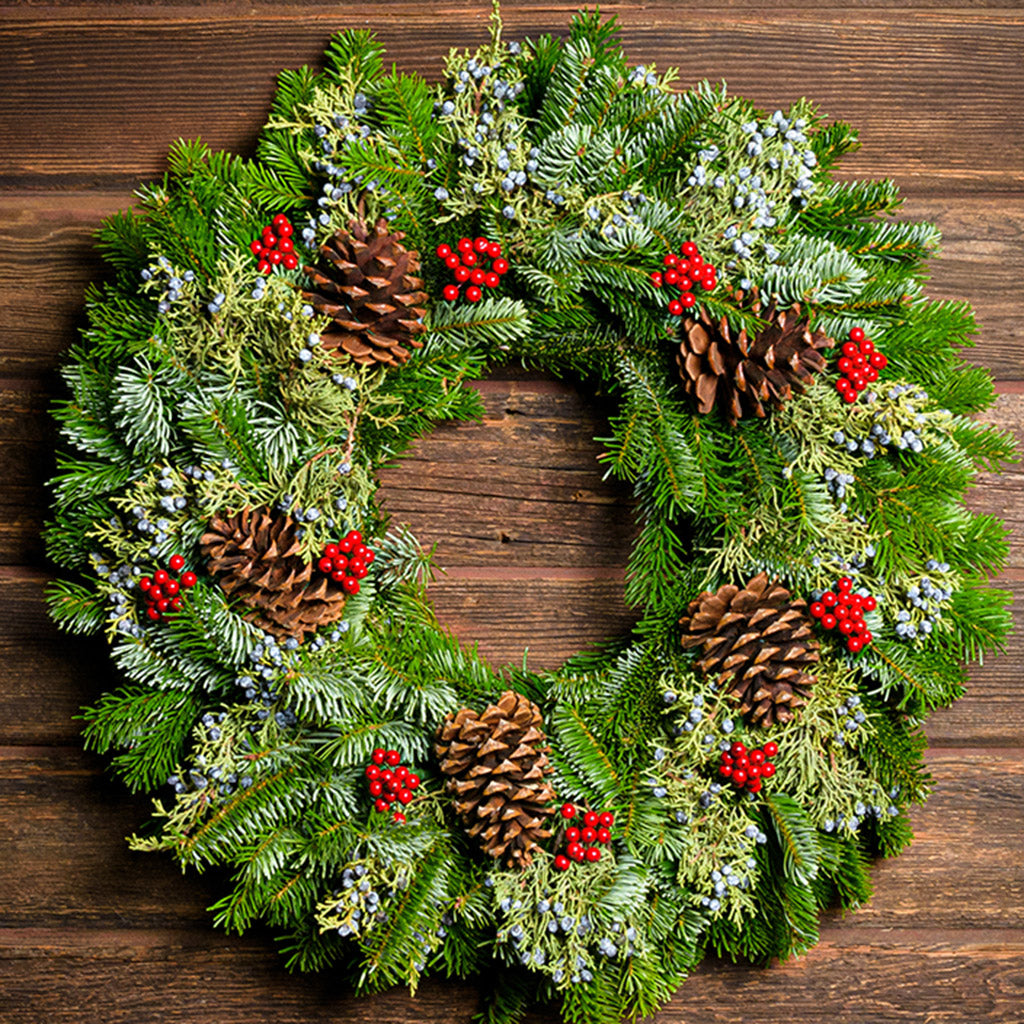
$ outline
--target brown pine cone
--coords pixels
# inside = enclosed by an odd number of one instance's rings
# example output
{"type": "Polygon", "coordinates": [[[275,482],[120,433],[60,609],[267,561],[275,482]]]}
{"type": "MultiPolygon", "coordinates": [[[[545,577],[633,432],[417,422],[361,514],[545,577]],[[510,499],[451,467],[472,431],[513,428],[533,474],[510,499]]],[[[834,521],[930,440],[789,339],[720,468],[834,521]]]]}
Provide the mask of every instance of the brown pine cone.
{"type": "MultiPolygon", "coordinates": [[[[751,337],[744,328],[735,337],[725,315],[716,322],[698,305],[695,317],[685,318],[677,362],[684,391],[696,400],[698,411],[704,415],[720,407],[732,423],[749,416],[766,417],[768,407],[778,408],[792,397],[794,391],[802,392],[826,365],[822,351],[834,345],[834,340],[820,330],[811,331],[798,303],[786,310],[778,310],[773,302],[762,315],[760,297],[755,288],[749,294],[746,308],[768,322],[756,336],[751,337]]],[[[745,295],[738,291],[735,297],[742,303],[745,295]]]]}
{"type": "Polygon", "coordinates": [[[540,709],[526,697],[513,691],[504,691],[498,702],[479,715],[468,707],[448,715],[440,729],[435,749],[443,773],[447,776],[446,791],[453,797],[456,812],[467,826],[467,831],[491,857],[502,858],[506,866],[527,867],[532,861],[533,851],[552,834],[545,821],[554,811],[549,805],[556,795],[546,777],[551,771],[540,709]]]}
{"type": "Polygon", "coordinates": [[[728,584],[715,593],[705,592],[692,602],[680,623],[683,627],[682,646],[687,649],[701,647],[701,656],[696,666],[707,675],[715,678],[750,722],[764,727],[793,720],[795,710],[806,704],[815,680],[806,670],[820,660],[820,648],[814,639],[805,601],[793,599],[788,591],[762,573],[750,580],[743,589],[728,584]]]}
{"type": "Polygon", "coordinates": [[[354,219],[322,245],[317,265],[303,268],[312,282],[312,288],[303,291],[304,298],[316,309],[332,318],[334,325],[320,335],[324,348],[349,355],[360,365],[397,366],[409,360],[411,348],[422,348],[422,342],[416,337],[427,330],[423,322],[428,297],[418,276],[420,265],[418,252],[403,247],[404,232],[391,232],[385,219],[380,217],[371,231],[361,219],[354,219]]]}

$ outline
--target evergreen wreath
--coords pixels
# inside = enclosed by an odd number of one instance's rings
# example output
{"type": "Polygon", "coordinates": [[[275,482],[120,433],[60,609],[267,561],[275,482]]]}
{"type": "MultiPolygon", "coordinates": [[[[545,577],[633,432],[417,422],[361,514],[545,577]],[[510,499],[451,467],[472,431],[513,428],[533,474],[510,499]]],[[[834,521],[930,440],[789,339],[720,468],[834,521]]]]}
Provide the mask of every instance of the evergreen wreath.
{"type": "Polygon", "coordinates": [[[968,305],[923,297],[924,261],[939,243],[935,227],[888,218],[900,201],[891,181],[834,181],[830,173],[857,136],[804,101],[770,116],[708,82],[677,92],[674,72],[626,64],[613,22],[580,12],[564,37],[504,43],[496,10],[488,43],[475,52],[450,52],[440,86],[392,69],[371,33],[346,31],[331,40],[324,70],[286,70],[252,161],[179,141],[163,181],[140,188],[138,210],[110,217],[98,237],[113,274],[87,291],[89,326],[63,371],[71,396],[56,410],[63,436],[47,550],[71,576],[50,586],[51,613],[70,632],[107,634],[121,682],[84,712],[86,746],[108,753],[130,790],[157,790],[151,823],[132,848],[170,851],[185,868],[225,867],[231,882],[213,909],[217,925],[238,933],[263,920],[278,931],[292,968],[337,968],[360,993],[436,975],[494,978],[484,1020],[515,1021],[537,1000],[557,1002],[566,1021],[611,1022],[655,1012],[705,953],[762,962],[812,946],[820,907],[855,907],[870,896],[869,859],[897,854],[911,839],[906,809],[927,794],[922,720],[963,693],[964,663],[999,647],[1008,630],[1007,595],[986,583],[1007,557],[1003,523],[962,506],[973,477],[1014,457],[1008,436],[969,417],[995,400],[988,373],[960,361],[975,326],[968,305]],[[492,667],[438,625],[426,594],[432,558],[376,501],[376,472],[435,424],[481,414],[471,382],[493,364],[513,360],[604,389],[619,403],[603,445],[605,470],[634,488],[638,529],[624,593],[641,618],[635,630],[548,673],[492,667]]]}

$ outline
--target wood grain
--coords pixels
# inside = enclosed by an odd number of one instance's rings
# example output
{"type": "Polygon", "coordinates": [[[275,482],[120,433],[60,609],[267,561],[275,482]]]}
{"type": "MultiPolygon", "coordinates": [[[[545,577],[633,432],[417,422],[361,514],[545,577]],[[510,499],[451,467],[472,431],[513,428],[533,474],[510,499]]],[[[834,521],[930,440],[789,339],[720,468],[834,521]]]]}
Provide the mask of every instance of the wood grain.
{"type": "MultiPolygon", "coordinates": [[[[1017,104],[1024,76],[1020,53],[1024,22],[1019,10],[985,10],[966,17],[959,11],[908,9],[898,15],[869,9],[749,10],[729,21],[703,6],[662,1],[623,10],[623,40],[635,61],[682,66],[682,83],[727,78],[732,89],[771,109],[810,94],[832,116],[858,124],[866,147],[848,169],[859,174],[893,175],[919,190],[1004,191],[1021,188],[1021,167],[1006,139],[1020,126],[1017,104]]],[[[337,9],[282,4],[269,8],[204,5],[182,16],[179,7],[138,14],[138,9],[25,7],[0,21],[0,48],[9,58],[0,64],[0,90],[7,100],[0,114],[0,136],[8,140],[0,180],[9,187],[89,187],[117,182],[129,186],[162,170],[167,139],[200,135],[217,148],[248,151],[273,93],[273,69],[318,61],[327,35],[345,27],[367,27],[366,9],[356,4],[337,9]]],[[[375,5],[373,20],[392,60],[435,78],[448,48],[483,42],[489,3],[375,5]]],[[[511,5],[505,14],[508,37],[564,32],[570,5],[511,5]]]]}
{"type": "MultiPolygon", "coordinates": [[[[219,2],[57,2],[0,4],[0,602],[0,1024],[194,1024],[198,1021],[467,1023],[479,1004],[479,986],[430,981],[413,1000],[400,990],[357,1001],[330,976],[295,978],[285,971],[268,932],[241,939],[214,933],[206,909],[221,890],[218,874],[181,876],[168,859],[128,853],[122,837],[143,822],[148,806],[107,777],[103,760],[80,750],[76,711],[115,682],[103,641],[62,637],[46,617],[41,591],[49,574],[38,538],[55,435],[46,410],[59,391],[53,369],[82,326],[82,291],[103,272],[90,238],[103,217],[130,204],[134,186],[163,172],[169,140],[200,135],[213,145],[246,153],[264,119],[278,68],[316,61],[332,30],[375,26],[399,67],[436,77],[446,48],[484,40],[489,2],[219,2]]],[[[1024,270],[1024,173],[1019,156],[1024,71],[1024,10],[1003,0],[784,0],[721,0],[712,8],[666,0],[636,0],[601,7],[619,15],[634,60],[682,67],[683,82],[719,77],[770,110],[806,93],[860,129],[865,148],[845,163],[845,175],[895,177],[908,197],[904,216],[937,221],[944,235],[944,257],[933,265],[930,295],[971,300],[981,329],[972,358],[994,372],[1002,395],[987,417],[1024,439],[1024,339],[1019,292],[1024,270]]],[[[656,1020],[682,1024],[1019,1024],[1024,1015],[1024,588],[1024,475],[1018,465],[1000,477],[983,477],[970,497],[973,508],[1002,515],[1015,531],[1004,585],[1014,593],[1016,626],[1005,656],[972,669],[968,696],[927,723],[935,794],[913,817],[917,839],[906,855],[875,867],[876,894],[866,907],[842,920],[826,915],[821,944],[806,956],[767,971],[712,962],[704,965],[656,1020]]],[[[442,427],[418,444],[411,458],[384,475],[384,498],[396,520],[409,522],[424,540],[440,538],[439,559],[449,571],[431,589],[442,621],[497,661],[520,659],[526,645],[531,666],[553,665],[585,644],[628,628],[633,617],[620,601],[625,547],[632,529],[628,490],[601,479],[594,436],[603,434],[609,409],[598,398],[508,369],[483,382],[484,422],[442,427]]],[[[510,37],[563,31],[572,3],[510,0],[504,5],[510,37]]]]}

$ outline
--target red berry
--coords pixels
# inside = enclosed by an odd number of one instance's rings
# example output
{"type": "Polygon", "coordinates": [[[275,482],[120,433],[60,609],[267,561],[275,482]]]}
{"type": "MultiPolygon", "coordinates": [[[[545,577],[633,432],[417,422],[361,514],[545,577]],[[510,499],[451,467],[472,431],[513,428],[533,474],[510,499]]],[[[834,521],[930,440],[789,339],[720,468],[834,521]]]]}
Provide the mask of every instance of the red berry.
{"type": "Polygon", "coordinates": [[[380,796],[375,802],[374,806],[376,811],[382,813],[388,810],[390,805],[389,801],[380,796]]]}
{"type": "Polygon", "coordinates": [[[653,272],[649,275],[653,285],[658,288],[663,287],[664,279],[662,272],[653,272]]]}
{"type": "Polygon", "coordinates": [[[381,773],[380,768],[375,764],[371,764],[366,767],[364,773],[365,777],[371,781],[379,778],[381,773]]]}
{"type": "Polygon", "coordinates": [[[762,770],[762,766],[755,764],[751,764],[747,769],[747,776],[748,784],[750,780],[759,778],[762,770]]]}
{"type": "Polygon", "coordinates": [[[845,356],[840,358],[837,364],[838,370],[843,374],[849,373],[853,366],[852,360],[845,356]]]}
{"type": "Polygon", "coordinates": [[[477,257],[475,253],[471,251],[467,251],[462,254],[462,261],[465,266],[472,267],[476,265],[477,261],[477,257]]]}
{"type": "Polygon", "coordinates": [[[749,779],[746,785],[746,789],[752,793],[756,793],[760,791],[762,787],[762,782],[761,778],[749,779]]]}
{"type": "Polygon", "coordinates": [[[455,270],[455,278],[460,283],[464,283],[470,280],[473,271],[468,267],[463,266],[460,264],[455,270]]]}
{"type": "Polygon", "coordinates": [[[473,286],[472,285],[467,288],[466,297],[467,301],[474,303],[478,302],[482,297],[482,293],[479,287],[473,286]]]}
{"type": "Polygon", "coordinates": [[[489,253],[488,252],[490,244],[488,240],[482,236],[476,238],[473,246],[476,252],[483,254],[489,253]]]}
{"type": "Polygon", "coordinates": [[[682,303],[678,300],[671,300],[668,306],[668,310],[671,315],[678,316],[682,315],[684,308],[682,303]]]}
{"type": "Polygon", "coordinates": [[[733,772],[733,768],[731,764],[722,763],[719,768],[719,772],[722,776],[727,778],[731,776],[733,772]]]}
{"type": "Polygon", "coordinates": [[[333,571],[334,567],[332,559],[325,556],[320,559],[317,564],[319,571],[329,574],[333,571]]]}
{"type": "Polygon", "coordinates": [[[334,582],[342,584],[347,576],[347,569],[337,569],[331,573],[331,577],[334,582]]]}
{"type": "Polygon", "coordinates": [[[680,291],[690,291],[695,287],[694,282],[690,277],[684,276],[680,276],[676,283],[680,291]]]}
{"type": "Polygon", "coordinates": [[[468,252],[472,250],[473,245],[472,240],[466,237],[462,237],[457,243],[457,247],[460,252],[468,252]]]}
{"type": "Polygon", "coordinates": [[[595,847],[588,848],[585,853],[586,860],[590,862],[598,862],[601,858],[601,852],[599,848],[595,847]]]}
{"type": "Polygon", "coordinates": [[[172,598],[176,596],[179,592],[179,582],[173,579],[169,579],[162,589],[163,589],[164,594],[172,598]]]}
{"type": "Polygon", "coordinates": [[[838,625],[838,630],[841,634],[848,635],[854,631],[854,623],[848,618],[839,620],[838,625]]]}
{"type": "Polygon", "coordinates": [[[873,639],[873,635],[870,630],[866,630],[862,632],[860,639],[861,638],[863,644],[867,645],[871,643],[873,639]]]}
{"type": "Polygon", "coordinates": [[[862,328],[858,327],[850,329],[849,336],[851,341],[860,344],[865,338],[865,334],[862,328]]]}
{"type": "Polygon", "coordinates": [[[825,605],[821,602],[815,602],[810,605],[809,610],[811,615],[816,618],[821,618],[825,612],[825,605]]]}
{"type": "Polygon", "coordinates": [[[851,360],[858,356],[860,353],[859,347],[853,342],[848,342],[843,345],[841,350],[843,355],[851,360]]]}
{"type": "Polygon", "coordinates": [[[372,751],[371,759],[375,764],[380,765],[385,762],[386,752],[383,748],[377,748],[372,751]]]}
{"type": "Polygon", "coordinates": [[[174,554],[169,560],[169,568],[176,572],[183,568],[185,564],[185,558],[179,554],[174,554]]]}
{"type": "Polygon", "coordinates": [[[687,241],[682,245],[681,250],[682,254],[691,258],[698,255],[699,250],[696,244],[691,241],[687,241]]]}
{"type": "Polygon", "coordinates": [[[267,225],[262,232],[262,240],[264,247],[271,248],[277,244],[277,238],[272,227],[267,225]]]}
{"type": "Polygon", "coordinates": [[[863,607],[865,611],[870,612],[874,611],[877,606],[876,600],[873,596],[869,596],[863,599],[863,607]]]}
{"type": "Polygon", "coordinates": [[[580,829],[576,827],[571,827],[566,830],[566,842],[571,843],[578,842],[581,836],[580,829]]]}
{"type": "Polygon", "coordinates": [[[777,767],[771,762],[766,762],[761,768],[761,778],[768,778],[774,775],[777,767]]]}
{"type": "Polygon", "coordinates": [[[836,385],[836,390],[845,397],[848,394],[853,390],[852,386],[848,378],[842,377],[837,380],[836,385]]]}
{"type": "Polygon", "coordinates": [[[294,248],[294,244],[291,238],[284,237],[279,240],[278,245],[279,251],[285,254],[291,253],[294,248]]]}
{"type": "Polygon", "coordinates": [[[154,573],[153,579],[155,583],[161,586],[167,582],[170,577],[166,570],[160,569],[154,573]]]}
{"type": "Polygon", "coordinates": [[[407,767],[403,765],[399,765],[396,769],[395,776],[399,779],[404,781],[408,776],[409,772],[407,767]]]}
{"type": "Polygon", "coordinates": [[[765,757],[764,749],[758,748],[750,751],[748,756],[749,760],[752,765],[760,765],[764,763],[765,757]]]}
{"type": "Polygon", "coordinates": [[[878,370],[872,366],[868,366],[864,371],[864,377],[867,382],[872,383],[877,381],[879,377],[878,370]]]}
{"type": "Polygon", "coordinates": [[[874,343],[869,339],[865,339],[860,345],[860,351],[863,356],[868,357],[874,352],[874,343]]]}
{"type": "Polygon", "coordinates": [[[294,253],[285,253],[282,263],[285,269],[292,270],[297,269],[298,265],[298,260],[294,253]]]}
{"type": "Polygon", "coordinates": [[[386,763],[392,766],[396,766],[400,764],[401,760],[401,756],[397,750],[386,750],[385,757],[386,763]]]}
{"type": "Polygon", "coordinates": [[[405,778],[406,786],[409,790],[414,790],[418,788],[420,784],[420,777],[414,773],[411,773],[405,778]]]}
{"type": "Polygon", "coordinates": [[[182,587],[187,589],[195,586],[197,582],[197,577],[195,573],[190,571],[186,571],[181,576],[179,581],[182,587]]]}
{"type": "Polygon", "coordinates": [[[445,262],[449,269],[454,270],[461,266],[461,262],[459,256],[455,254],[453,254],[445,258],[445,262]]]}
{"type": "Polygon", "coordinates": [[[567,845],[567,853],[570,858],[577,861],[582,861],[584,858],[584,847],[578,842],[567,845]]]}
{"type": "Polygon", "coordinates": [[[703,266],[703,259],[699,252],[695,252],[692,254],[688,254],[690,258],[690,267],[693,272],[698,273],[698,268],[703,266]]]}
{"type": "Polygon", "coordinates": [[[773,741],[767,741],[762,748],[766,757],[770,758],[775,756],[778,752],[779,749],[777,744],[773,741]]]}
{"type": "Polygon", "coordinates": [[[665,271],[663,275],[663,280],[665,284],[674,285],[678,283],[680,279],[680,275],[674,267],[665,271]]]}
{"type": "Polygon", "coordinates": [[[728,751],[722,751],[720,759],[723,764],[732,765],[733,763],[733,758],[728,751]]]}
{"type": "Polygon", "coordinates": [[[852,359],[855,369],[862,370],[867,364],[867,360],[865,360],[864,356],[859,353],[852,359]]]}
{"type": "Polygon", "coordinates": [[[593,843],[596,839],[596,829],[589,827],[585,827],[581,832],[580,838],[583,843],[588,844],[593,843]]]}
{"type": "Polygon", "coordinates": [[[378,777],[378,779],[370,780],[368,788],[370,795],[374,797],[378,797],[382,795],[383,791],[383,784],[378,777]]]}
{"type": "Polygon", "coordinates": [[[601,827],[610,828],[614,823],[614,815],[610,812],[602,812],[599,817],[599,823],[601,827]]]}
{"type": "Polygon", "coordinates": [[[455,301],[459,295],[459,288],[455,285],[449,284],[444,287],[443,292],[443,298],[448,301],[455,301]]]}
{"type": "Polygon", "coordinates": [[[863,641],[858,637],[850,637],[847,642],[847,647],[850,652],[857,653],[863,648],[863,641]]]}
{"type": "Polygon", "coordinates": [[[597,826],[599,821],[599,815],[594,812],[590,811],[585,813],[584,818],[584,822],[586,826],[593,828],[597,826]]]}
{"type": "Polygon", "coordinates": [[[379,777],[384,784],[388,784],[393,781],[394,777],[393,773],[388,768],[384,768],[381,772],[379,777]]]}
{"type": "Polygon", "coordinates": [[[346,555],[350,554],[355,549],[356,544],[346,536],[338,545],[339,553],[346,555]]]}
{"type": "Polygon", "coordinates": [[[717,278],[713,275],[707,275],[701,279],[699,283],[703,289],[709,291],[714,289],[717,285],[717,278]]]}
{"type": "Polygon", "coordinates": [[[290,239],[293,234],[294,230],[293,226],[289,222],[285,221],[278,229],[278,234],[283,239],[290,239]]]}
{"type": "Polygon", "coordinates": [[[686,292],[681,295],[680,301],[685,308],[691,308],[696,302],[695,296],[690,292],[686,292]]]}
{"type": "Polygon", "coordinates": [[[393,813],[393,820],[395,823],[402,824],[406,823],[407,819],[403,813],[397,811],[393,813]]]}
{"type": "Polygon", "coordinates": [[[156,607],[151,605],[147,610],[147,615],[151,620],[156,621],[160,620],[162,617],[160,612],[156,607]]]}
{"type": "Polygon", "coordinates": [[[837,582],[837,588],[840,594],[848,594],[852,589],[852,580],[848,577],[843,576],[837,582]]]}
{"type": "Polygon", "coordinates": [[[401,788],[398,793],[398,800],[403,805],[407,805],[413,798],[412,792],[406,788],[401,788]]]}
{"type": "Polygon", "coordinates": [[[366,549],[365,554],[360,558],[366,565],[372,564],[375,558],[375,552],[369,549],[366,549]]]}
{"type": "Polygon", "coordinates": [[[490,288],[495,288],[499,286],[500,282],[500,278],[498,274],[492,271],[486,274],[484,280],[485,285],[490,288]]]}
{"type": "Polygon", "coordinates": [[[509,265],[507,261],[501,258],[493,260],[491,269],[496,275],[503,276],[508,271],[509,265]]]}
{"type": "Polygon", "coordinates": [[[554,865],[556,869],[560,871],[567,871],[571,864],[571,861],[564,854],[560,854],[555,857],[554,865]]]}
{"type": "Polygon", "coordinates": [[[470,272],[469,280],[475,285],[480,285],[484,284],[486,278],[486,274],[481,268],[476,268],[470,272]]]}
{"type": "Polygon", "coordinates": [[[170,602],[170,611],[175,612],[179,611],[181,607],[181,597],[174,597],[170,602]]]}
{"type": "Polygon", "coordinates": [[[729,749],[732,756],[737,757],[745,754],[747,749],[743,743],[739,741],[735,741],[731,745],[729,749]]]}
{"type": "Polygon", "coordinates": [[[153,581],[148,577],[142,577],[139,581],[139,585],[140,589],[144,592],[149,591],[153,585],[153,581]]]}
{"type": "Polygon", "coordinates": [[[609,828],[602,827],[597,830],[597,842],[604,844],[608,844],[611,839],[611,834],[609,828]]]}
{"type": "Polygon", "coordinates": [[[279,213],[273,217],[272,222],[273,229],[278,229],[281,224],[289,222],[286,215],[282,213],[279,213]]]}
{"type": "Polygon", "coordinates": [[[857,394],[858,394],[856,390],[848,390],[843,394],[843,398],[846,403],[851,404],[857,401],[857,394]]]}
{"type": "Polygon", "coordinates": [[[254,255],[259,256],[262,252],[264,247],[260,240],[253,240],[250,244],[250,250],[254,255]]]}
{"type": "Polygon", "coordinates": [[[154,585],[149,589],[148,596],[148,600],[154,603],[162,599],[164,595],[161,587],[154,585]]]}
{"type": "Polygon", "coordinates": [[[572,819],[577,814],[576,808],[572,803],[566,803],[561,806],[560,812],[563,819],[572,819]]]}
{"type": "Polygon", "coordinates": [[[263,274],[268,274],[272,268],[270,263],[266,260],[261,260],[257,265],[257,272],[263,274]]]}
{"type": "Polygon", "coordinates": [[[679,258],[674,254],[670,253],[664,256],[663,261],[663,265],[666,267],[676,267],[679,258]]]}
{"type": "Polygon", "coordinates": [[[827,591],[822,595],[821,602],[827,608],[834,608],[838,601],[838,596],[832,591],[827,591]]]}
{"type": "Polygon", "coordinates": [[[436,250],[436,255],[441,259],[446,260],[452,253],[451,247],[445,243],[441,243],[436,250]]]}
{"type": "Polygon", "coordinates": [[[161,612],[166,612],[170,607],[171,603],[170,599],[166,598],[162,598],[155,602],[157,609],[161,612]]]}
{"type": "Polygon", "coordinates": [[[871,354],[870,359],[871,366],[880,370],[885,368],[887,364],[887,359],[885,355],[877,351],[871,354]]]}
{"type": "Polygon", "coordinates": [[[837,625],[837,620],[835,616],[831,614],[827,614],[822,617],[821,622],[822,626],[827,630],[832,630],[837,625]]]}
{"type": "Polygon", "coordinates": [[[747,772],[741,769],[734,769],[732,776],[732,781],[736,786],[741,787],[747,782],[747,772]]]}
{"type": "Polygon", "coordinates": [[[275,249],[267,254],[266,259],[273,267],[281,264],[284,258],[284,254],[275,249]]]}

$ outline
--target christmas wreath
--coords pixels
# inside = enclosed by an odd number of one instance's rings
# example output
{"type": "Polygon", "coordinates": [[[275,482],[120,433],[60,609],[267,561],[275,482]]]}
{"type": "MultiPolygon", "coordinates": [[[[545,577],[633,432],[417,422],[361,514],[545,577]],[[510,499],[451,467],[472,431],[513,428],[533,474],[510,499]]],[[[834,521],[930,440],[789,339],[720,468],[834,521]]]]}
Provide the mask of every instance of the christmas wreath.
{"type": "Polygon", "coordinates": [[[939,242],[935,227],[888,218],[900,201],[890,181],[834,181],[830,173],[857,136],[804,101],[770,115],[706,82],[677,91],[674,72],[627,64],[612,22],[581,12],[563,37],[503,43],[498,13],[486,46],[448,55],[441,85],[388,69],[372,34],[345,31],[330,42],[323,71],[286,70],[252,161],[180,141],[163,180],[138,190],[138,210],[109,218],[98,237],[113,272],[87,292],[89,325],[63,372],[71,396],[56,410],[63,436],[47,548],[69,575],[49,589],[53,617],[71,632],[106,632],[120,682],[84,712],[86,745],[105,752],[130,789],[156,791],[152,821],[131,846],[171,852],[185,868],[226,868],[227,890],[213,908],[217,925],[238,933],[262,920],[280,932],[290,966],[337,969],[360,993],[436,975],[493,979],[486,1020],[514,1021],[536,1000],[557,1001],[566,1021],[610,1022],[655,1011],[705,953],[766,962],[814,943],[819,907],[854,907],[870,895],[869,858],[896,854],[911,839],[906,807],[927,795],[922,719],[963,692],[965,662],[999,646],[1008,629],[1007,596],[985,583],[1006,557],[1004,525],[961,504],[976,473],[1013,457],[1008,436],[969,417],[994,402],[989,375],[959,357],[974,328],[968,306],[923,297],[924,261],[939,242]],[[512,360],[594,385],[618,403],[602,448],[606,472],[632,485],[638,526],[624,593],[640,617],[635,630],[546,673],[493,667],[439,626],[426,595],[432,558],[377,502],[375,473],[436,423],[481,413],[471,381],[495,363],[512,360]]]}

